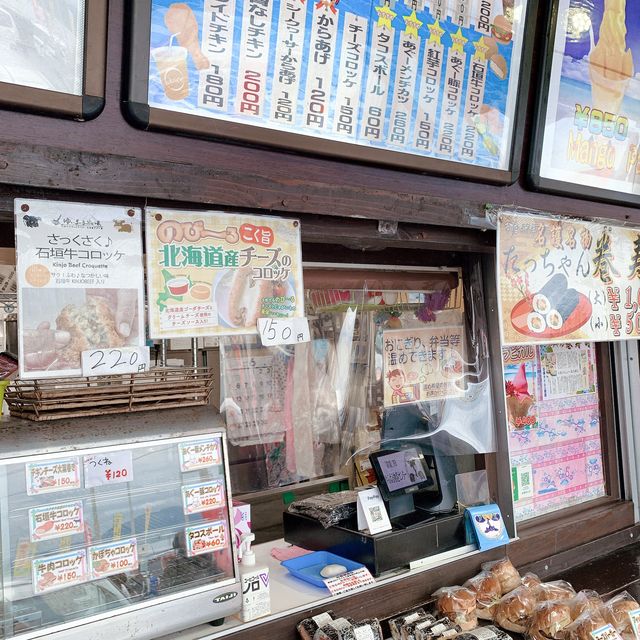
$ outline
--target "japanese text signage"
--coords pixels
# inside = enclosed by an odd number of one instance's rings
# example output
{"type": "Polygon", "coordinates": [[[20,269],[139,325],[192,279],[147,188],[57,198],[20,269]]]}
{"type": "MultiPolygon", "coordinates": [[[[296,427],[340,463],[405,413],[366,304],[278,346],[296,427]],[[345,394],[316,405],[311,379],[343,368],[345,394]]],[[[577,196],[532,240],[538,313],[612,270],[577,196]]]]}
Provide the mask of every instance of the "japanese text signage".
{"type": "Polygon", "coordinates": [[[142,245],[141,238],[141,213],[139,209],[74,203],[15,199],[15,218],[18,290],[20,375],[26,378],[49,377],[64,375],[81,375],[81,355],[83,351],[105,348],[115,349],[129,345],[144,346],[142,245]]]}
{"type": "Polygon", "coordinates": [[[151,338],[244,334],[257,332],[257,320],[261,317],[290,318],[304,315],[299,221],[217,212],[193,212],[147,209],[147,252],[149,309],[151,338]]]}
{"type": "Polygon", "coordinates": [[[219,438],[211,438],[184,442],[179,444],[179,452],[181,471],[186,472],[221,464],[222,460],[221,455],[221,443],[219,438]]]}
{"type": "Polygon", "coordinates": [[[82,583],[88,580],[86,549],[79,550],[35,559],[32,563],[32,580],[35,594],[39,594],[82,583]]]}
{"type": "Polygon", "coordinates": [[[132,452],[127,450],[120,451],[112,451],[104,453],[84,456],[85,487],[87,488],[133,481],[133,459],[132,452]]]}
{"type": "Polygon", "coordinates": [[[225,549],[229,543],[226,526],[223,521],[206,523],[185,528],[187,557],[191,557],[225,549]]]}
{"type": "Polygon", "coordinates": [[[135,538],[113,542],[106,544],[89,547],[89,573],[92,579],[98,579],[124,572],[136,570],[138,566],[137,542],[135,538]]]}
{"type": "Polygon", "coordinates": [[[183,508],[186,515],[191,514],[198,513],[212,509],[217,509],[224,506],[224,486],[222,480],[208,482],[192,485],[187,485],[182,487],[183,508]]]}
{"type": "Polygon", "coordinates": [[[464,389],[456,384],[464,375],[462,354],[463,350],[463,327],[459,326],[389,330],[383,333],[384,397],[384,407],[402,404],[455,397],[464,396],[464,389]]]}
{"type": "Polygon", "coordinates": [[[539,127],[542,147],[539,171],[540,178],[605,189],[623,194],[640,194],[640,141],[637,131],[640,115],[640,22],[637,18],[640,7],[640,0],[595,0],[575,6],[570,0],[559,0],[552,44],[553,48],[546,113],[541,115],[539,127]]]}
{"type": "Polygon", "coordinates": [[[190,0],[178,3],[170,0],[151,0],[148,100],[150,107],[248,125],[257,131],[266,128],[415,155],[505,170],[509,167],[512,130],[520,62],[526,0],[401,1],[377,0],[323,0],[306,3],[300,0],[254,0],[190,0]]]}
{"type": "Polygon", "coordinates": [[[58,538],[77,533],[84,533],[84,517],[82,500],[67,503],[50,505],[29,509],[30,539],[34,542],[47,539],[58,538]]]}
{"type": "Polygon", "coordinates": [[[79,489],[81,485],[80,466],[78,457],[73,457],[38,463],[28,463],[25,465],[27,494],[31,496],[36,495],[74,489],[79,489]]]}
{"type": "Polygon", "coordinates": [[[640,334],[640,229],[530,215],[523,215],[502,211],[499,216],[498,235],[499,269],[498,273],[502,337],[504,344],[516,344],[585,341],[605,341],[637,338],[640,334]]]}

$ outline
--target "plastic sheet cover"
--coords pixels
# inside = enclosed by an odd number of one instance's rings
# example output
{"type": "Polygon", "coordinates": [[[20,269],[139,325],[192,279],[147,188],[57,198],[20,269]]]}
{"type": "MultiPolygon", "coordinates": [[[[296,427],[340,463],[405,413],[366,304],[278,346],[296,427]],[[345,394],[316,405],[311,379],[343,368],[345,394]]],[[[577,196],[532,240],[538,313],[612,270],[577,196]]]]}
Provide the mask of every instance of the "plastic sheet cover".
{"type": "MultiPolygon", "coordinates": [[[[221,339],[221,410],[225,416],[233,459],[254,465],[252,480],[246,479],[236,491],[255,490],[286,485],[307,479],[356,472],[360,484],[366,484],[370,473],[368,455],[381,448],[417,447],[437,462],[443,493],[455,494],[455,474],[476,470],[473,454],[495,451],[495,438],[481,274],[473,269],[459,277],[447,271],[420,284],[415,278],[408,278],[411,289],[401,289],[402,275],[396,274],[396,289],[373,290],[366,281],[361,288],[336,289],[320,286],[316,277],[304,292],[312,339],[309,343],[264,349],[256,336],[236,336],[221,339]]],[[[373,273],[370,278],[373,285],[379,283],[373,273]]]]}

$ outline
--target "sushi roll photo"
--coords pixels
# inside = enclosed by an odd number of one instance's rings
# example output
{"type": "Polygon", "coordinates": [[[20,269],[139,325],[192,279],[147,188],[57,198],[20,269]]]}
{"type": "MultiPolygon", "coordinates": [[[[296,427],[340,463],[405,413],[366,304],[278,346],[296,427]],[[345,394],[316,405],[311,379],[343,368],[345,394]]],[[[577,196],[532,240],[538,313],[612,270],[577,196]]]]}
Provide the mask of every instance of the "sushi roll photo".
{"type": "Polygon", "coordinates": [[[578,292],[574,289],[567,289],[564,295],[561,299],[549,312],[547,316],[547,323],[550,328],[556,331],[561,329],[564,324],[579,305],[580,299],[578,292]]]}
{"type": "Polygon", "coordinates": [[[527,317],[527,325],[529,330],[534,333],[542,333],[546,330],[547,326],[547,322],[542,314],[537,312],[530,312],[527,317]]]}
{"type": "Polygon", "coordinates": [[[551,278],[533,298],[532,305],[534,311],[545,316],[552,310],[555,309],[562,299],[567,291],[568,287],[567,277],[563,274],[558,273],[551,278]]]}

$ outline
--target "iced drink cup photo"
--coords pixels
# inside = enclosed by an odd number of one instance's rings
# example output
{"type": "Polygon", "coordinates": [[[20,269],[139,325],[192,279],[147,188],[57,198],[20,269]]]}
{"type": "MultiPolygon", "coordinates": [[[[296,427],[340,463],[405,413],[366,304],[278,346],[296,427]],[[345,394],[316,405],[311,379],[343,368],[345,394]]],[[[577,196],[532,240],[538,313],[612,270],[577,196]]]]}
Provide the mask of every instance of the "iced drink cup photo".
{"type": "Polygon", "coordinates": [[[153,49],[151,53],[159,71],[161,80],[166,97],[172,100],[181,100],[187,98],[189,94],[189,82],[187,64],[187,49],[179,46],[167,46],[153,49]]]}

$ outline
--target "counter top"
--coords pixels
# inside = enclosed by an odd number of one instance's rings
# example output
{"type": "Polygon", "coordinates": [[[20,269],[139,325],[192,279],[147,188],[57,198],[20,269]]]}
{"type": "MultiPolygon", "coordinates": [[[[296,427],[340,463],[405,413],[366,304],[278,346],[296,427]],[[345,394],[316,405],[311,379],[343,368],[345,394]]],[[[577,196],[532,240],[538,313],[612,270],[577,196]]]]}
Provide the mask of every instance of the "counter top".
{"type": "MultiPolygon", "coordinates": [[[[271,550],[276,547],[285,548],[289,546],[283,539],[270,542],[255,546],[256,562],[255,568],[268,567],[270,575],[271,615],[244,624],[238,615],[226,620],[223,626],[200,625],[183,631],[163,636],[157,640],[216,640],[237,632],[247,630],[261,624],[299,611],[302,620],[310,608],[322,607],[338,600],[345,596],[331,596],[327,589],[316,587],[290,575],[280,562],[271,556],[271,550]]],[[[363,587],[363,591],[400,580],[405,577],[426,571],[431,568],[468,556],[480,553],[474,545],[464,547],[428,558],[421,562],[419,568],[398,570],[379,577],[374,585],[363,587]]]]}

